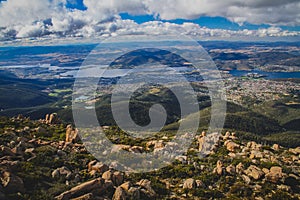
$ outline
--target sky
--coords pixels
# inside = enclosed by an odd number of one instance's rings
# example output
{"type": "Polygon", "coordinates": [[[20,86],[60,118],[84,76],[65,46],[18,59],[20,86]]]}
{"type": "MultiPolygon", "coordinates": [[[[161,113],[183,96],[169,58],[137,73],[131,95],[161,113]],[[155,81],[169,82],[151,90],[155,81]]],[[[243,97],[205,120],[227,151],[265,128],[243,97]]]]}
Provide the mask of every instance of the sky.
{"type": "Polygon", "coordinates": [[[31,41],[47,39],[62,39],[95,38],[102,38],[119,35],[127,35],[132,36],[141,34],[152,35],[164,35],[177,33],[205,40],[213,39],[228,40],[234,38],[255,38],[262,41],[266,38],[277,40],[284,39],[299,40],[300,36],[300,0],[294,0],[176,0],[0,0],[0,41],[31,41]]]}

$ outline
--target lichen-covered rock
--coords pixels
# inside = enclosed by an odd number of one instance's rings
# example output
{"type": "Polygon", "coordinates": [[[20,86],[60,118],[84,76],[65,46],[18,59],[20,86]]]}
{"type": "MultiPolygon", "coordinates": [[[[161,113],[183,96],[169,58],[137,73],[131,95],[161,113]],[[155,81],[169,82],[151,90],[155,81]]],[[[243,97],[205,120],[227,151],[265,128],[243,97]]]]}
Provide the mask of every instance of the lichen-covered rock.
{"type": "Polygon", "coordinates": [[[117,186],[118,186],[122,184],[124,180],[124,176],[121,172],[117,171],[115,171],[112,176],[112,181],[116,187],[117,186]]]}
{"type": "Polygon", "coordinates": [[[242,175],[242,178],[245,183],[249,185],[251,183],[251,179],[247,176],[246,175],[242,175]]]}
{"type": "Polygon", "coordinates": [[[120,185],[120,187],[121,187],[126,191],[128,191],[132,185],[129,181],[127,182],[126,182],[120,185]]]}
{"type": "Polygon", "coordinates": [[[290,148],[289,151],[290,152],[296,155],[299,155],[300,153],[300,147],[296,147],[298,148],[290,148]]]}
{"type": "Polygon", "coordinates": [[[254,165],[250,165],[247,170],[244,171],[245,174],[255,179],[256,180],[261,179],[264,174],[264,172],[258,167],[254,165]]]}
{"type": "Polygon", "coordinates": [[[192,189],[196,188],[197,185],[195,180],[191,178],[187,179],[186,179],[183,185],[183,189],[192,189]]]}
{"type": "Polygon", "coordinates": [[[282,179],[283,178],[282,169],[281,167],[275,166],[270,168],[270,172],[266,174],[265,178],[266,180],[274,183],[278,183],[280,179],[282,179]]]}
{"type": "Polygon", "coordinates": [[[92,193],[89,193],[85,194],[79,197],[73,198],[71,199],[74,200],[93,200],[94,199],[94,195],[92,193]]]}
{"type": "Polygon", "coordinates": [[[156,196],[156,192],[152,189],[151,185],[151,181],[150,181],[147,179],[144,179],[140,180],[138,183],[137,181],[137,185],[141,186],[143,188],[147,190],[145,190],[146,194],[147,195],[151,197],[155,197],[156,196]]]}
{"type": "Polygon", "coordinates": [[[57,113],[54,113],[50,114],[46,114],[46,116],[44,122],[47,124],[56,124],[60,122],[59,118],[58,117],[57,113]]]}
{"type": "Polygon", "coordinates": [[[266,174],[268,174],[270,172],[269,169],[265,168],[263,168],[262,171],[266,174]]]}
{"type": "Polygon", "coordinates": [[[217,163],[216,168],[214,168],[213,173],[215,173],[219,175],[222,175],[223,174],[223,170],[224,170],[222,161],[218,160],[217,163]]]}
{"type": "Polygon", "coordinates": [[[158,140],[158,141],[156,140],[152,140],[154,141],[150,141],[146,143],[146,149],[149,150],[151,146],[152,147],[155,149],[160,149],[164,148],[165,144],[164,144],[163,140],[158,140]]]}
{"type": "Polygon", "coordinates": [[[92,160],[89,164],[88,162],[88,170],[89,172],[94,171],[99,173],[103,173],[109,170],[109,167],[107,165],[100,162],[97,162],[95,159],[93,162],[92,160]]]}
{"type": "Polygon", "coordinates": [[[262,149],[262,145],[260,144],[255,143],[257,142],[252,141],[250,142],[248,142],[246,147],[251,149],[252,150],[256,150],[261,151],[262,149]]]}
{"type": "Polygon", "coordinates": [[[239,145],[232,141],[227,141],[223,144],[226,146],[227,150],[231,152],[235,152],[239,147],[239,145]]]}
{"type": "Polygon", "coordinates": [[[112,200],[126,200],[126,193],[122,187],[117,187],[113,196],[112,200]]]}
{"type": "Polygon", "coordinates": [[[201,152],[203,148],[203,146],[205,142],[206,136],[206,132],[204,131],[200,134],[202,135],[197,138],[198,142],[198,150],[201,152]]]}
{"type": "Polygon", "coordinates": [[[274,144],[272,147],[272,149],[276,151],[280,150],[280,145],[278,144],[274,144]]]}
{"type": "Polygon", "coordinates": [[[102,174],[102,178],[106,180],[112,180],[113,174],[111,171],[107,171],[102,174]]]}
{"type": "Polygon", "coordinates": [[[140,198],[141,194],[140,196],[140,190],[139,189],[135,187],[131,187],[128,191],[129,196],[130,194],[130,199],[138,200],[142,198],[140,198]]]}
{"type": "Polygon", "coordinates": [[[139,146],[133,146],[129,148],[129,151],[135,153],[142,153],[144,150],[144,148],[139,146]]]}
{"type": "Polygon", "coordinates": [[[224,140],[230,139],[228,138],[232,135],[231,134],[228,130],[223,137],[224,140]]]}
{"type": "Polygon", "coordinates": [[[105,189],[106,189],[104,180],[100,178],[99,178],[88,181],[72,188],[69,190],[55,197],[55,199],[60,200],[67,200],[78,197],[83,194],[91,193],[92,191],[97,190],[98,194],[101,191],[105,191],[105,189]]]}
{"type": "Polygon", "coordinates": [[[73,125],[68,125],[66,129],[66,140],[64,141],[69,142],[75,143],[80,141],[80,138],[78,133],[78,129],[75,129],[71,126],[73,125]]]}
{"type": "Polygon", "coordinates": [[[249,158],[252,159],[256,159],[263,158],[263,156],[264,156],[262,152],[257,150],[252,150],[249,158]]]}

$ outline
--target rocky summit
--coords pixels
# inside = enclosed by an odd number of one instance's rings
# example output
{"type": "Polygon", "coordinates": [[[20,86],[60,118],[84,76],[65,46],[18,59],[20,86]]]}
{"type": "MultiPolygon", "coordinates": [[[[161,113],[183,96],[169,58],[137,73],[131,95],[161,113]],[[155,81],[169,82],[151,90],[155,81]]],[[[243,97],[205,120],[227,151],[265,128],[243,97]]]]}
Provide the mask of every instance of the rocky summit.
{"type": "MultiPolygon", "coordinates": [[[[204,150],[205,142],[210,141],[210,133],[203,132],[199,133],[185,155],[178,157],[170,165],[152,172],[131,174],[115,170],[114,163],[106,163],[100,162],[90,154],[80,140],[78,130],[71,125],[63,124],[56,114],[49,114],[45,119],[34,121],[20,116],[13,118],[1,117],[0,124],[0,200],[40,199],[73,200],[111,199],[116,200],[137,199],[254,199],[258,200],[271,199],[277,200],[300,199],[300,147],[294,148],[286,148],[277,144],[260,144],[254,141],[248,141],[240,138],[239,134],[226,131],[221,133],[214,146],[205,157],[199,157],[199,153],[204,150]]],[[[173,135],[167,132],[141,141],[132,142],[116,127],[104,127],[108,137],[112,139],[118,136],[115,151],[123,149],[135,153],[143,153],[153,151],[158,151],[166,146],[172,139],[173,135]]]]}

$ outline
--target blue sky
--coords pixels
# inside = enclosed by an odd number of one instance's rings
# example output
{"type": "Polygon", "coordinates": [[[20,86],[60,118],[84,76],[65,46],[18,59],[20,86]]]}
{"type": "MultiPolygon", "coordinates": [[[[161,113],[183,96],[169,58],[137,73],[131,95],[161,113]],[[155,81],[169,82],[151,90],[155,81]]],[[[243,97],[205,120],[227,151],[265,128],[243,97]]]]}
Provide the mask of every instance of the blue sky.
{"type": "Polygon", "coordinates": [[[66,7],[72,9],[86,10],[88,8],[84,5],[83,0],[67,0],[67,2],[66,7]]]}
{"type": "MultiPolygon", "coordinates": [[[[205,16],[190,20],[185,19],[165,20],[159,20],[160,21],[174,23],[178,24],[182,24],[186,22],[190,22],[213,29],[219,29],[236,30],[240,30],[244,29],[255,30],[261,28],[267,28],[271,26],[269,25],[264,25],[266,24],[259,25],[255,25],[247,23],[244,24],[240,26],[239,24],[230,21],[223,17],[210,17],[205,16]]],[[[136,16],[130,15],[127,13],[121,13],[120,16],[124,19],[130,19],[140,24],[145,22],[158,20],[152,15],[144,15],[136,16]]],[[[285,27],[286,30],[298,28],[300,31],[300,27],[285,27]]]]}
{"type": "MultiPolygon", "coordinates": [[[[181,24],[185,22],[190,22],[213,29],[217,29],[238,30],[244,30],[242,29],[256,30],[262,28],[267,28],[271,27],[271,25],[263,24],[258,25],[252,24],[245,22],[242,26],[237,23],[232,22],[227,19],[223,17],[215,17],[203,16],[196,19],[188,20],[184,19],[168,20],[161,20],[159,21],[181,24]]],[[[121,13],[120,16],[124,19],[130,19],[140,24],[146,22],[150,21],[157,20],[153,15],[146,15],[134,16],[127,13],[121,13]]],[[[300,31],[300,26],[277,26],[284,30],[295,31],[300,31]]]]}

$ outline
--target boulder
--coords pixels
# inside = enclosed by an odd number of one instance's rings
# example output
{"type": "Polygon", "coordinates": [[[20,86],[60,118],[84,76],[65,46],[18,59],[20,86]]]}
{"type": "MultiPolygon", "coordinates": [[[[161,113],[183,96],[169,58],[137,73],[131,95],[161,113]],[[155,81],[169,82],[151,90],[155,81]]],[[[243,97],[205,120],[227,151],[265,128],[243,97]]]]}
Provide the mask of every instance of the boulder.
{"type": "Polygon", "coordinates": [[[121,172],[117,171],[115,171],[112,176],[112,181],[116,187],[117,186],[118,186],[122,184],[124,180],[124,176],[121,172]]]}
{"type": "Polygon", "coordinates": [[[35,148],[28,148],[26,149],[25,149],[24,153],[34,154],[35,148]]]}
{"type": "Polygon", "coordinates": [[[217,163],[217,165],[215,169],[214,167],[213,173],[215,173],[219,175],[222,175],[223,173],[223,165],[222,161],[218,160],[217,163]]]}
{"type": "Polygon", "coordinates": [[[246,175],[251,177],[255,179],[256,180],[260,179],[264,174],[264,172],[258,167],[254,165],[250,165],[247,170],[244,171],[244,172],[246,175]]]}
{"type": "Polygon", "coordinates": [[[96,160],[94,161],[90,161],[92,162],[88,163],[88,170],[89,172],[94,171],[98,172],[99,173],[103,173],[109,170],[109,167],[107,165],[100,162],[97,162],[96,160]]]}
{"type": "Polygon", "coordinates": [[[291,157],[293,162],[295,162],[299,160],[300,159],[299,156],[292,155],[294,156],[291,157]]]}
{"type": "Polygon", "coordinates": [[[51,173],[52,177],[52,178],[59,179],[60,178],[60,174],[59,169],[56,169],[51,173]]]}
{"type": "Polygon", "coordinates": [[[111,171],[107,171],[102,174],[102,178],[105,180],[112,180],[113,173],[111,171]]]}
{"type": "Polygon", "coordinates": [[[252,150],[250,155],[250,159],[254,159],[257,158],[255,159],[263,158],[263,153],[260,151],[256,150],[252,150]]]}
{"type": "Polygon", "coordinates": [[[201,152],[203,148],[203,146],[205,142],[206,136],[206,132],[204,131],[202,132],[200,137],[198,137],[198,150],[201,152]]]}
{"type": "Polygon", "coordinates": [[[288,192],[291,192],[291,187],[286,185],[277,185],[277,187],[280,191],[281,190],[288,192]]]}
{"type": "Polygon", "coordinates": [[[135,153],[142,153],[144,151],[143,147],[137,146],[133,146],[129,148],[129,151],[135,153]]]}
{"type": "Polygon", "coordinates": [[[232,141],[228,141],[227,143],[227,141],[223,144],[226,146],[227,150],[231,152],[235,152],[235,150],[239,148],[239,145],[232,141]]]}
{"type": "Polygon", "coordinates": [[[203,146],[205,143],[205,137],[199,137],[198,140],[198,150],[201,152],[203,148],[203,146]]]}
{"type": "Polygon", "coordinates": [[[46,123],[47,124],[55,124],[59,122],[58,116],[57,113],[51,113],[53,114],[48,115],[50,114],[46,115],[46,121],[45,119],[46,123]]]}
{"type": "Polygon", "coordinates": [[[160,149],[164,148],[165,144],[164,144],[163,140],[158,140],[160,141],[154,140],[152,141],[150,141],[146,143],[146,149],[148,150],[152,147],[155,149],[160,149]]]}
{"type": "Polygon", "coordinates": [[[197,185],[195,180],[191,178],[187,179],[186,179],[183,185],[183,189],[192,189],[196,188],[197,185]]]}
{"type": "Polygon", "coordinates": [[[246,175],[242,175],[242,177],[243,181],[247,184],[250,184],[251,183],[251,179],[247,176],[246,175]]]}
{"type": "Polygon", "coordinates": [[[246,146],[243,147],[241,152],[243,153],[247,153],[250,152],[250,148],[249,148],[246,146]]]}
{"type": "Polygon", "coordinates": [[[72,174],[72,173],[67,167],[63,166],[64,167],[58,168],[52,172],[52,178],[57,178],[55,179],[63,177],[67,180],[69,180],[71,178],[72,174]]]}
{"type": "Polygon", "coordinates": [[[100,178],[99,178],[86,182],[74,187],[67,191],[55,197],[55,199],[60,200],[67,200],[78,197],[83,194],[91,193],[92,191],[97,190],[98,192],[103,191],[105,191],[106,188],[105,187],[104,180],[100,178]]]}
{"type": "Polygon", "coordinates": [[[274,144],[272,147],[272,149],[276,151],[280,150],[280,148],[279,144],[274,144]]]}
{"type": "Polygon", "coordinates": [[[122,187],[117,187],[114,194],[112,198],[112,200],[126,200],[126,193],[122,187]]]}
{"type": "Polygon", "coordinates": [[[137,181],[137,185],[141,186],[142,188],[146,189],[146,194],[151,197],[152,197],[156,196],[156,192],[152,189],[151,185],[151,181],[150,181],[147,179],[144,179],[140,180],[138,183],[137,181]]]}
{"type": "Polygon", "coordinates": [[[236,169],[235,166],[231,165],[230,165],[226,167],[226,172],[232,175],[234,175],[236,173],[236,169]]]}
{"type": "Polygon", "coordinates": [[[275,166],[270,168],[270,172],[266,174],[265,179],[270,182],[276,183],[280,182],[278,181],[283,178],[282,169],[281,167],[275,166]]]}
{"type": "Polygon", "coordinates": [[[80,141],[80,138],[78,133],[78,129],[75,129],[71,126],[73,125],[68,125],[66,129],[66,140],[64,141],[69,142],[75,143],[80,141]]]}
{"type": "Polygon", "coordinates": [[[256,183],[253,187],[254,191],[259,191],[257,192],[261,191],[262,187],[261,185],[257,184],[256,183]]]}
{"type": "Polygon", "coordinates": [[[130,145],[116,144],[111,148],[111,153],[117,153],[123,150],[130,151],[128,150],[132,147],[130,145]]]}
{"type": "Polygon", "coordinates": [[[97,163],[97,160],[92,160],[94,161],[90,161],[88,164],[88,171],[92,171],[92,167],[97,163]]]}
{"type": "Polygon", "coordinates": [[[262,150],[262,145],[255,143],[257,142],[251,141],[253,142],[248,142],[247,144],[247,148],[254,150],[258,150],[258,151],[262,150]]]}
{"type": "Polygon", "coordinates": [[[131,185],[131,183],[130,182],[126,182],[120,185],[120,187],[121,187],[126,191],[128,191],[130,189],[131,185]]]}
{"type": "Polygon", "coordinates": [[[223,137],[224,140],[230,139],[229,138],[231,135],[231,133],[227,131],[223,137]]]}
{"type": "Polygon", "coordinates": [[[140,190],[139,189],[135,187],[131,187],[128,191],[129,196],[130,194],[130,199],[138,200],[141,199],[140,196],[140,190]]]}
{"type": "Polygon", "coordinates": [[[296,147],[298,148],[293,148],[295,149],[291,148],[290,147],[289,152],[294,153],[292,154],[299,155],[300,153],[300,147],[296,147]]]}
{"type": "Polygon", "coordinates": [[[92,193],[88,193],[86,194],[85,194],[79,197],[73,198],[70,200],[93,200],[94,199],[94,195],[92,193]]]}
{"type": "Polygon", "coordinates": [[[262,171],[266,174],[268,174],[269,173],[269,169],[265,168],[263,168],[262,171]]]}
{"type": "Polygon", "coordinates": [[[230,152],[229,154],[228,152],[228,156],[232,158],[236,158],[237,156],[237,154],[235,153],[230,152]]]}
{"type": "Polygon", "coordinates": [[[165,145],[164,144],[163,140],[158,140],[160,141],[155,142],[154,149],[163,148],[164,148],[165,145]]]}

